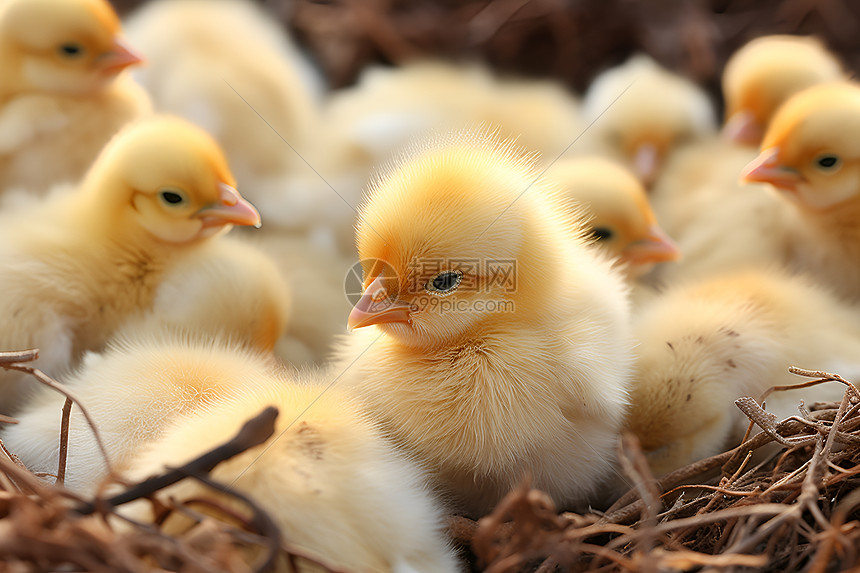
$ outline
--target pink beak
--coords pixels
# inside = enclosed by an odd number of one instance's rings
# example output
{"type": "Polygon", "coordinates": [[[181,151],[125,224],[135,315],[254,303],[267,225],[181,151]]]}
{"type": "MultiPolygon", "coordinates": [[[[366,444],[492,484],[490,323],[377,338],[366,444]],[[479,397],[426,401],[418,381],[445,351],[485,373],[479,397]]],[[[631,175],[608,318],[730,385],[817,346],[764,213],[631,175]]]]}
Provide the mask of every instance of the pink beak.
{"type": "Polygon", "coordinates": [[[640,265],[652,263],[675,261],[681,258],[681,251],[671,238],[655,223],[649,227],[646,237],[627,246],[622,252],[621,261],[634,265],[640,265]]]}
{"type": "Polygon", "coordinates": [[[102,71],[110,75],[117,74],[126,68],[130,66],[142,63],[144,59],[133,51],[120,39],[116,39],[110,51],[102,56],[99,62],[100,67],[102,71]]]}
{"type": "Polygon", "coordinates": [[[383,276],[378,276],[366,287],[362,296],[350,312],[347,325],[349,330],[377,324],[398,322],[405,323],[410,323],[410,309],[408,305],[390,296],[383,282],[383,276]]]}
{"type": "Polygon", "coordinates": [[[779,148],[770,148],[762,151],[759,156],[747,165],[741,173],[741,182],[759,182],[768,183],[780,189],[796,192],[797,184],[801,182],[801,176],[797,171],[780,165],[778,161],[779,148]]]}
{"type": "Polygon", "coordinates": [[[633,158],[633,167],[634,171],[639,178],[646,186],[650,186],[655,180],[657,176],[659,168],[660,160],[657,148],[653,143],[643,143],[636,147],[633,158]]]}
{"type": "Polygon", "coordinates": [[[230,224],[259,228],[261,224],[261,218],[259,212],[249,202],[242,198],[238,191],[225,183],[221,182],[218,184],[220,194],[219,203],[212,206],[201,209],[199,214],[207,226],[230,224]]]}
{"type": "Polygon", "coordinates": [[[722,136],[739,145],[754,146],[759,145],[764,134],[763,130],[751,112],[744,110],[735,113],[727,120],[722,130],[722,136]]]}

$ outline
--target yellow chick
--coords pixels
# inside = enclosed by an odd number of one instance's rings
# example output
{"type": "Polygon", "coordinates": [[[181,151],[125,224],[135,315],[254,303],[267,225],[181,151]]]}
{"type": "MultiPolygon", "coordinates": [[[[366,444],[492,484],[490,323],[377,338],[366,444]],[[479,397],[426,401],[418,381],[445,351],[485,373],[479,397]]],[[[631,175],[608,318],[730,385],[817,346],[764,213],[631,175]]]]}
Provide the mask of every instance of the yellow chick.
{"type": "Polygon", "coordinates": [[[78,182],[107,141],[127,122],[149,111],[149,100],[145,93],[121,72],[142,60],[120,38],[120,23],[109,3],[103,0],[4,0],[0,5],[0,68],[3,72],[0,82],[0,193],[12,188],[41,193],[60,181],[78,182]]]}
{"type": "Polygon", "coordinates": [[[426,146],[375,184],[361,213],[356,242],[364,267],[364,292],[349,315],[349,327],[361,330],[346,338],[339,350],[339,371],[398,443],[432,471],[438,485],[469,515],[483,515],[527,474],[561,506],[569,506],[593,496],[611,469],[617,433],[625,410],[631,349],[628,328],[628,306],[624,281],[599,252],[589,247],[584,227],[570,216],[570,209],[546,182],[539,179],[531,161],[510,145],[483,135],[465,133],[426,146]]]}
{"type": "Polygon", "coordinates": [[[646,189],[632,173],[615,161],[596,156],[561,159],[548,168],[545,176],[563,189],[565,195],[583,208],[591,217],[586,226],[598,245],[622,268],[629,278],[636,279],[647,273],[658,263],[677,260],[681,254],[678,248],[659,225],[649,202],[646,189]]]}
{"type": "Polygon", "coordinates": [[[703,89],[692,82],[661,67],[647,55],[637,55],[620,66],[609,69],[594,79],[583,99],[582,110],[583,119],[590,126],[584,134],[582,141],[573,147],[573,152],[601,153],[622,161],[649,187],[657,178],[666,160],[675,150],[716,133],[716,119],[712,105],[703,89]]]}
{"type": "MultiPolygon", "coordinates": [[[[637,434],[656,476],[738,445],[750,421],[732,402],[742,396],[760,397],[770,386],[804,382],[788,372],[789,366],[836,371],[850,379],[860,373],[860,316],[840,303],[830,293],[803,277],[771,269],[747,271],[673,288],[636,317],[635,332],[639,343],[636,373],[633,378],[628,428],[637,434]]],[[[835,383],[773,394],[766,400],[767,410],[781,419],[798,413],[798,403],[841,399],[845,387],[835,383]]]]}
{"type": "MultiPolygon", "coordinates": [[[[62,380],[77,396],[95,422],[113,468],[120,471],[149,442],[160,437],[170,422],[203,406],[233,396],[238,396],[256,385],[262,385],[274,368],[274,360],[217,340],[197,340],[178,330],[165,327],[156,320],[123,328],[102,353],[87,353],[75,372],[62,380]]],[[[61,416],[64,397],[50,389],[40,386],[19,414],[20,424],[5,427],[2,440],[31,470],[55,475],[57,470],[61,416]]],[[[65,484],[70,489],[81,494],[93,494],[107,475],[107,467],[90,428],[79,408],[73,406],[69,434],[69,445],[65,484]]]]}
{"type": "MultiPolygon", "coordinates": [[[[332,569],[362,572],[402,572],[449,573],[461,568],[444,538],[442,513],[428,492],[423,473],[394,449],[383,437],[377,426],[338,387],[328,388],[316,379],[291,383],[272,377],[266,385],[249,384],[239,397],[210,404],[181,419],[132,461],[125,477],[137,481],[164,471],[164,467],[183,464],[233,437],[243,423],[272,404],[280,410],[273,439],[216,466],[210,476],[257,501],[277,523],[288,546],[298,548],[332,569]]],[[[214,494],[207,487],[188,479],[159,493],[181,501],[214,494]]],[[[192,525],[182,515],[170,517],[163,526],[168,533],[177,534],[192,525]]],[[[123,511],[138,520],[153,520],[149,505],[139,503],[123,511]]],[[[321,571],[299,559],[298,572],[321,571]]],[[[242,505],[221,494],[222,502],[242,512],[242,505]]],[[[294,570],[282,562],[276,570],[285,572],[294,570]]]]}
{"type": "Polygon", "coordinates": [[[800,224],[782,228],[783,249],[781,253],[784,264],[815,276],[849,300],[856,301],[860,296],[860,232],[856,223],[860,210],[860,146],[853,135],[860,132],[860,85],[845,82],[812,87],[791,98],[775,115],[762,143],[762,153],[744,169],[744,181],[768,183],[778,190],[781,199],[798,213],[800,224]]]}
{"type": "MultiPolygon", "coordinates": [[[[146,3],[125,20],[127,36],[147,55],[148,65],[137,72],[134,77],[149,91],[157,110],[182,116],[207,130],[224,149],[243,194],[260,209],[269,226],[276,223],[311,234],[322,218],[323,227],[338,223],[350,228],[352,220],[341,217],[330,222],[328,210],[344,208],[350,212],[327,187],[317,192],[301,184],[307,179],[317,184],[318,176],[301,160],[312,153],[310,139],[318,129],[317,101],[320,81],[279,24],[256,3],[250,0],[161,0],[146,3]]],[[[309,157],[312,166],[317,167],[317,161],[309,157]]]]}
{"type": "MultiPolygon", "coordinates": [[[[116,328],[130,316],[151,306],[159,285],[173,264],[207,239],[233,225],[260,225],[259,213],[232,187],[235,183],[220,148],[206,133],[179,119],[160,116],[125,128],[108,144],[74,193],[57,196],[29,209],[19,209],[0,218],[0,314],[9,318],[0,329],[0,347],[10,349],[41,348],[38,366],[50,373],[74,363],[85,350],[98,349],[116,328]]],[[[23,375],[0,373],[0,411],[9,411],[14,405],[23,375]]]]}
{"type": "Polygon", "coordinates": [[[165,275],[155,294],[152,306],[146,314],[144,321],[155,320],[164,326],[170,326],[210,338],[224,338],[236,344],[266,352],[273,352],[291,321],[291,290],[274,261],[254,244],[230,236],[208,241],[180,260],[170,272],[165,275]]]}
{"type": "Polygon", "coordinates": [[[722,76],[722,88],[726,106],[723,133],[729,139],[742,145],[757,146],[761,140],[774,112],[792,95],[814,85],[838,81],[847,78],[839,61],[817,38],[785,35],[772,35],[755,38],[740,49],[728,60],[722,76]]]}

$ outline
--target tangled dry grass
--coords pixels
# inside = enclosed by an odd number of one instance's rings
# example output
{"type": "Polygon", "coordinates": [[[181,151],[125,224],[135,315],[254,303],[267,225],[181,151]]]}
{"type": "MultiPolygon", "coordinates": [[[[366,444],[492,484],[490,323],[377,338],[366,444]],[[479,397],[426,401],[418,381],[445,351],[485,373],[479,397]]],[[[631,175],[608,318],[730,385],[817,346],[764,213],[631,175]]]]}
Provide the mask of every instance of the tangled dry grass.
{"type": "MultiPolygon", "coordinates": [[[[493,513],[477,522],[455,517],[451,521],[451,536],[464,547],[473,569],[495,573],[583,570],[606,571],[731,571],[742,570],[823,572],[857,567],[860,562],[860,396],[855,386],[837,375],[794,369],[795,373],[815,379],[806,384],[839,381],[847,386],[841,402],[815,404],[809,411],[801,404],[800,415],[778,422],[752,398],[742,398],[736,403],[762,431],[729,451],[678,470],[655,481],[634,437],[625,436],[621,454],[622,468],[636,486],[604,513],[559,513],[546,495],[525,485],[505,497],[493,513]]],[[[219,463],[271,437],[277,410],[270,408],[248,422],[234,438],[184,466],[137,484],[125,484],[125,490],[111,497],[84,499],[62,488],[63,460],[55,476],[34,475],[0,444],[0,571],[28,572],[49,570],[138,573],[156,571],[245,573],[271,570],[277,563],[282,571],[299,570],[300,563],[313,563],[322,570],[332,570],[292,547],[263,509],[250,500],[209,478],[207,473],[219,463]],[[132,522],[116,512],[123,504],[142,498],[150,499],[162,521],[172,512],[183,512],[198,524],[182,537],[168,536],[155,525],[132,522]],[[165,505],[152,499],[154,493],[181,479],[195,479],[243,501],[248,511],[240,513],[209,497],[165,505]],[[248,555],[258,556],[250,565],[248,555]]],[[[75,398],[63,386],[25,363],[37,355],[32,352],[0,353],[0,366],[26,371],[67,396],[61,444],[67,441],[68,413],[75,398]]]]}

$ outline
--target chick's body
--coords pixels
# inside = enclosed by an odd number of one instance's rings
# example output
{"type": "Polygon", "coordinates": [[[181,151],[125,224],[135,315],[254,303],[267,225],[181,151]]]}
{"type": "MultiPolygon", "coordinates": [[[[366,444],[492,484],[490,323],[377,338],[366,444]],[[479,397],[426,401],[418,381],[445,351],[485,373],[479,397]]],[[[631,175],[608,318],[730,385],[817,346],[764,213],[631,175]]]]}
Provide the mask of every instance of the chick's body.
{"type": "MultiPolygon", "coordinates": [[[[628,426],[639,438],[654,472],[659,475],[737,445],[750,422],[732,402],[746,395],[758,399],[770,386],[796,384],[805,381],[787,372],[789,366],[836,372],[850,378],[860,373],[860,318],[829,293],[805,277],[789,275],[783,271],[768,269],[735,273],[673,288],[637,316],[635,331],[639,343],[636,373],[633,379],[628,426]]],[[[798,413],[798,403],[841,399],[845,388],[836,383],[772,394],[766,399],[767,409],[780,420],[798,413]]]]}
{"type": "MultiPolygon", "coordinates": [[[[273,438],[218,465],[211,473],[211,477],[251,497],[268,512],[280,528],[287,547],[297,547],[329,567],[361,572],[424,573],[446,573],[458,570],[457,563],[442,534],[442,514],[428,493],[422,472],[395,451],[369,419],[347,395],[335,388],[327,388],[316,380],[294,383],[272,377],[261,384],[246,385],[240,397],[211,404],[180,420],[135,458],[125,476],[136,481],[164,471],[164,466],[182,464],[233,437],[243,423],[272,404],[280,410],[273,438]]],[[[164,494],[181,501],[213,493],[204,486],[188,480],[163,490],[164,494]]],[[[164,524],[165,532],[176,533],[192,526],[184,517],[172,517],[164,524]]],[[[152,519],[149,506],[139,505],[125,511],[138,519],[152,519]]],[[[298,558],[299,572],[326,571],[298,558]]],[[[277,571],[293,571],[283,561],[277,571]]],[[[229,506],[236,500],[224,496],[222,502],[229,506]]]]}
{"type": "Polygon", "coordinates": [[[629,356],[626,291],[622,280],[599,254],[587,247],[580,226],[568,217],[568,208],[537,178],[528,161],[510,148],[479,136],[464,136],[421,152],[380,180],[363,210],[358,233],[358,248],[365,265],[365,292],[349,316],[352,327],[374,325],[347,338],[339,352],[344,375],[395,440],[430,468],[441,488],[452,494],[462,508],[475,515],[486,511],[527,474],[559,503],[567,506],[593,495],[610,468],[617,431],[626,406],[629,356]],[[378,296],[387,291],[389,305],[380,310],[378,296]]]}
{"type": "MultiPolygon", "coordinates": [[[[124,129],[106,148],[77,190],[7,214],[0,223],[0,312],[12,318],[0,327],[0,346],[7,349],[40,348],[39,366],[50,373],[74,363],[85,350],[98,349],[126,317],[150,307],[163,275],[183,253],[189,253],[214,234],[233,224],[259,224],[259,215],[230,185],[234,182],[219,148],[207,135],[187,123],[171,118],[156,118],[124,129]]],[[[18,397],[15,383],[23,377],[7,372],[1,374],[0,404],[5,409],[13,406],[18,397]]]]}
{"type": "Polygon", "coordinates": [[[42,194],[59,182],[78,182],[107,141],[126,123],[150,111],[149,97],[122,72],[124,68],[142,61],[124,46],[120,38],[119,20],[108,3],[101,0],[8,0],[0,5],[0,66],[4,71],[0,86],[0,192],[14,188],[42,194]]]}

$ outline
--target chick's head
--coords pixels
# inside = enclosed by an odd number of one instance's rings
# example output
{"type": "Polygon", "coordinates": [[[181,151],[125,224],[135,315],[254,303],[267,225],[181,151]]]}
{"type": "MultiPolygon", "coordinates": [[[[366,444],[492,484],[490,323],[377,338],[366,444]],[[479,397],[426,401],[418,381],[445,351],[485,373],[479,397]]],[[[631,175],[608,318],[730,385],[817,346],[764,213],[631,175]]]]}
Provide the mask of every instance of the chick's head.
{"type": "Polygon", "coordinates": [[[625,168],[615,162],[599,157],[582,157],[560,160],[551,166],[546,176],[559,185],[566,197],[582,207],[591,217],[586,226],[599,247],[605,251],[633,277],[644,274],[656,263],[677,260],[680,256],[679,249],[660,227],[648,199],[646,190],[637,178],[625,168]]]}
{"type": "Polygon", "coordinates": [[[792,95],[816,84],[838,81],[845,77],[840,62],[820,41],[811,37],[772,35],[758,38],[748,43],[734,54],[727,63],[723,73],[722,86],[726,106],[723,133],[729,139],[744,145],[759,145],[766,129],[774,113],[792,95]]]}
{"type": "Polygon", "coordinates": [[[646,56],[637,56],[622,65],[603,73],[592,83],[583,101],[583,116],[592,123],[590,129],[604,145],[625,161],[647,186],[656,179],[667,156],[677,147],[704,137],[716,131],[716,118],[710,102],[703,90],[690,81],[671,73],[646,56]]]}
{"type": "Polygon", "coordinates": [[[860,85],[844,82],[812,87],[794,96],[782,106],[774,117],[762,143],[761,154],[746,167],[742,176],[745,181],[770,183],[803,208],[815,211],[831,211],[860,196],[860,85]]]}
{"type": "MultiPolygon", "coordinates": [[[[350,314],[349,328],[375,325],[408,346],[427,346],[449,343],[502,317],[513,317],[513,306],[517,315],[536,297],[537,275],[551,275],[552,264],[541,261],[542,232],[535,223],[534,199],[542,193],[530,159],[509,145],[481,135],[464,135],[458,139],[421,151],[378,181],[362,209],[357,231],[357,247],[364,266],[364,293],[350,314]]],[[[547,222],[559,214],[546,212],[547,222]]]]}
{"type": "Polygon", "coordinates": [[[254,207],[240,196],[234,187],[235,181],[222,151],[212,137],[199,128],[181,119],[163,116],[145,119],[123,130],[108,144],[87,175],[84,186],[87,199],[84,203],[91,216],[110,225],[120,233],[140,229],[157,241],[176,244],[192,242],[211,236],[233,224],[260,226],[260,216],[254,207]]]}
{"type": "Polygon", "coordinates": [[[83,94],[98,91],[114,78],[119,72],[131,65],[139,63],[143,60],[128,48],[120,38],[120,21],[108,2],[104,0],[8,0],[0,9],[0,50],[4,63],[4,83],[9,83],[11,88],[21,91],[40,91],[83,94]]]}

